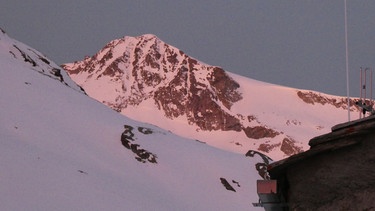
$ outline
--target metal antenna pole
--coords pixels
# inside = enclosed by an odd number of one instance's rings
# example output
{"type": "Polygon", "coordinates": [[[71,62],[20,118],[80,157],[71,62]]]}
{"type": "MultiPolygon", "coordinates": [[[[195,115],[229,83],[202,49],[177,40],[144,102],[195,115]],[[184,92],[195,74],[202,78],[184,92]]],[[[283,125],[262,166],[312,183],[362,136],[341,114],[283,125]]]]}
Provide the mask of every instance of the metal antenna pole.
{"type": "Polygon", "coordinates": [[[345,37],[346,55],[346,73],[347,97],[348,115],[348,121],[350,121],[350,105],[349,88],[349,71],[348,54],[348,44],[347,27],[347,7],[346,0],[344,0],[345,19],[345,37]]]}
{"type": "MultiPolygon", "coordinates": [[[[362,73],[363,71],[361,66],[360,68],[360,99],[359,101],[362,105],[362,101],[363,87],[363,80],[362,73]]],[[[359,118],[362,118],[362,113],[360,110],[359,114],[359,118]]]]}
{"type": "Polygon", "coordinates": [[[372,107],[373,103],[372,100],[373,102],[372,91],[372,83],[373,79],[372,78],[372,70],[370,67],[370,103],[372,107]]]}
{"type": "Polygon", "coordinates": [[[362,67],[360,67],[360,101],[362,98],[362,67]]]}
{"type": "Polygon", "coordinates": [[[364,103],[366,103],[367,97],[367,69],[369,68],[365,68],[364,73],[364,103]]]}

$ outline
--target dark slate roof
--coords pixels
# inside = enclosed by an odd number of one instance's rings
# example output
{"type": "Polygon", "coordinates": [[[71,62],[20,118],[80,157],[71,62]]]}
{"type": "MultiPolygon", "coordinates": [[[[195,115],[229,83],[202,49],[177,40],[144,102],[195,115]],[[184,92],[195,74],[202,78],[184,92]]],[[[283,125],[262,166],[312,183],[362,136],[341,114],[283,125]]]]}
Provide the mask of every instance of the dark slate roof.
{"type": "Polygon", "coordinates": [[[304,152],[294,155],[282,160],[274,162],[268,165],[268,171],[272,178],[276,178],[280,175],[284,174],[285,170],[290,166],[296,163],[301,162],[306,159],[324,153],[344,147],[354,145],[359,143],[363,139],[357,138],[374,131],[375,125],[375,115],[357,120],[339,124],[331,128],[332,132],[319,136],[313,138],[309,141],[310,149],[304,152]]]}

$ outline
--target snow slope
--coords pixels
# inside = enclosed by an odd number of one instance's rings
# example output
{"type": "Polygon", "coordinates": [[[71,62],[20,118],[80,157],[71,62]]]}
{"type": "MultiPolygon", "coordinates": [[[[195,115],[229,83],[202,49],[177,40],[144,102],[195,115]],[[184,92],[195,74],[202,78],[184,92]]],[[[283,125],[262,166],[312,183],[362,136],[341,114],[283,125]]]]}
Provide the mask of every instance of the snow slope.
{"type": "MultiPolygon", "coordinates": [[[[27,55],[31,56],[31,48],[8,37],[2,30],[0,36],[0,146],[0,210],[22,210],[255,210],[250,203],[258,200],[255,188],[255,180],[260,178],[255,168],[256,163],[264,163],[263,158],[257,154],[251,157],[215,148],[206,144],[178,136],[155,126],[134,121],[114,111],[85,95],[64,75],[64,81],[60,81],[48,68],[25,61],[24,57],[12,54],[12,47],[16,46],[27,55]],[[155,155],[156,163],[147,161],[140,162],[134,152],[141,148],[155,155]],[[122,145],[121,139],[125,124],[129,130],[125,136],[136,150],[129,150],[122,145]],[[236,191],[227,190],[221,181],[227,181],[236,191]]],[[[41,58],[36,57],[32,59],[39,65],[41,58]]],[[[51,62],[50,66],[56,65],[51,62]]]]}
{"type": "MultiPolygon", "coordinates": [[[[182,136],[197,139],[210,145],[242,154],[250,150],[261,151],[276,160],[281,159],[308,149],[308,141],[315,136],[330,132],[330,128],[334,125],[347,121],[347,105],[345,97],[328,95],[310,90],[300,90],[267,83],[247,78],[225,71],[218,67],[205,64],[187,55],[180,50],[162,41],[154,35],[147,34],[136,37],[125,37],[111,41],[94,55],[83,60],[63,65],[75,82],[84,88],[88,95],[130,118],[153,124],[182,136]]],[[[351,111],[358,112],[352,100],[351,111]]]]}
{"type": "MultiPolygon", "coordinates": [[[[170,119],[161,113],[155,111],[154,101],[145,101],[135,107],[128,106],[126,110],[121,111],[124,115],[143,122],[148,122],[169,130],[184,137],[189,137],[199,140],[216,147],[238,153],[244,154],[249,150],[255,150],[260,151],[275,160],[279,160],[289,156],[280,150],[280,145],[285,137],[289,138],[296,141],[295,145],[300,147],[304,150],[309,149],[308,142],[311,138],[330,132],[332,126],[347,121],[347,110],[343,108],[338,108],[328,103],[324,104],[317,103],[311,104],[306,103],[297,96],[297,92],[300,91],[307,93],[311,92],[323,98],[334,99],[338,102],[345,99],[344,97],[329,95],[308,90],[299,90],[292,88],[267,83],[247,78],[228,72],[229,75],[241,84],[240,91],[245,97],[233,105],[230,112],[234,115],[242,114],[242,119],[241,123],[245,126],[254,127],[260,125],[265,126],[281,133],[273,138],[268,137],[257,139],[249,139],[244,133],[232,131],[209,131],[199,130],[196,126],[187,124],[185,119],[181,117],[180,118],[170,119]],[[247,116],[254,117],[254,121],[249,121],[247,116]],[[266,149],[260,150],[265,145],[266,149]]],[[[353,106],[351,109],[352,118],[358,114],[357,109],[353,106]]]]}

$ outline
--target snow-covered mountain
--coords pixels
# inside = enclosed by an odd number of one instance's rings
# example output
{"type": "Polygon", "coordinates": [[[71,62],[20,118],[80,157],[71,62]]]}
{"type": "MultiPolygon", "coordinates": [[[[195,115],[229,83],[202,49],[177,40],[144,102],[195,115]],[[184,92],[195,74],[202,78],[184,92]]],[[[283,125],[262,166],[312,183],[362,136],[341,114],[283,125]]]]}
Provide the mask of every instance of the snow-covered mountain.
{"type": "Polygon", "coordinates": [[[183,138],[156,126],[132,120],[116,112],[84,94],[70,79],[56,64],[34,49],[9,37],[1,29],[0,34],[0,146],[0,193],[1,199],[0,210],[24,210],[255,210],[250,203],[258,201],[254,181],[262,177],[264,164],[270,160],[265,156],[252,150],[245,155],[219,149],[195,140],[183,138]]]}
{"type": "MultiPolygon", "coordinates": [[[[72,81],[65,71],[38,51],[30,47],[7,36],[4,30],[0,28],[0,56],[5,59],[9,59],[11,58],[18,62],[24,66],[33,70],[43,75],[47,76],[64,84],[78,91],[84,91],[72,81]]],[[[3,72],[8,67],[2,66],[3,72]]],[[[4,80],[5,75],[1,76],[4,80]]]]}
{"type": "MultiPolygon", "coordinates": [[[[219,67],[209,65],[194,59],[175,47],[165,43],[154,35],[147,34],[136,37],[125,37],[111,41],[92,57],[87,57],[82,61],[66,64],[62,66],[77,83],[92,97],[127,116],[140,121],[154,124],[185,137],[196,139],[214,146],[244,154],[250,149],[260,151],[275,159],[280,159],[302,151],[308,149],[307,143],[310,138],[330,131],[331,126],[347,120],[347,102],[345,97],[333,96],[307,90],[299,90],[257,81],[228,72],[219,67]]],[[[357,111],[352,101],[351,111],[357,111]]]]}

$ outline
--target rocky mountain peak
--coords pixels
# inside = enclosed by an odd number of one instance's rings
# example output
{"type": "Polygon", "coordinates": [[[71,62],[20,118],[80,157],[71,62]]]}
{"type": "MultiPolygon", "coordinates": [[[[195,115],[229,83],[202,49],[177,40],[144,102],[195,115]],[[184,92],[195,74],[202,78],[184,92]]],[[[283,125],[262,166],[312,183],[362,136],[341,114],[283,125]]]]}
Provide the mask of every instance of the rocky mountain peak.
{"type": "MultiPolygon", "coordinates": [[[[240,131],[241,127],[238,120],[226,111],[236,102],[243,98],[237,89],[241,86],[235,81],[221,68],[204,64],[190,57],[180,50],[163,42],[154,35],[148,34],[136,37],[124,37],[110,42],[101,49],[98,53],[79,62],[63,65],[64,69],[74,78],[85,74],[84,80],[107,80],[117,83],[113,87],[118,94],[111,99],[97,97],[107,105],[120,112],[130,106],[136,106],[148,99],[152,99],[159,110],[164,112],[165,116],[172,119],[181,116],[185,116],[189,124],[195,124],[203,130],[231,130],[240,131]]],[[[95,95],[93,91],[87,90],[83,81],[81,84],[87,92],[95,95]]]]}
{"type": "MultiPolygon", "coordinates": [[[[185,125],[190,128],[188,132],[182,132],[181,135],[188,135],[199,138],[198,132],[229,132],[226,134],[237,134],[238,138],[232,139],[231,135],[226,135],[221,138],[215,137],[211,140],[204,134],[205,142],[214,143],[216,138],[232,144],[235,151],[242,147],[239,151],[246,152],[250,149],[262,151],[267,154],[271,154],[276,151],[286,156],[301,152],[307,145],[306,141],[310,138],[300,134],[308,134],[312,137],[329,128],[326,124],[321,125],[322,119],[327,115],[317,109],[317,105],[327,106],[338,114],[345,108],[344,99],[326,95],[306,90],[297,90],[242,78],[226,71],[219,67],[206,64],[187,55],[182,51],[164,42],[154,35],[147,34],[136,37],[127,36],[111,41],[94,55],[73,63],[62,65],[76,83],[83,87],[87,94],[115,110],[133,118],[161,126],[176,132],[174,123],[163,124],[174,120],[179,125],[185,125]],[[312,117],[307,122],[298,118],[312,117]]],[[[338,119],[332,115],[332,120],[322,122],[334,122],[338,119]]]]}

